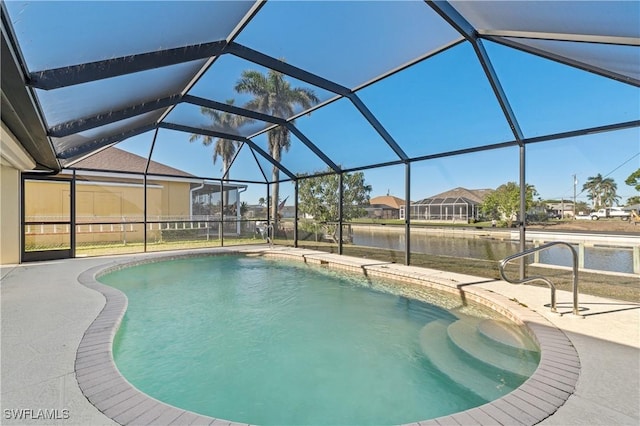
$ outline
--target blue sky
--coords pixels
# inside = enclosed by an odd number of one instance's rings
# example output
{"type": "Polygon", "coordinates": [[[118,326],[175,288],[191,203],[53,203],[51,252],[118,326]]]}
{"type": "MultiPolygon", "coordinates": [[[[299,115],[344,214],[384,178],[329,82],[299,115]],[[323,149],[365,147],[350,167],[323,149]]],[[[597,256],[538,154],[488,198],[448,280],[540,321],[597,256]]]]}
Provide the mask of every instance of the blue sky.
{"type": "MultiPolygon", "coordinates": [[[[430,59],[358,92],[359,96],[406,152],[413,157],[507,141],[513,138],[496,100],[468,46],[463,44],[444,53],[441,58],[430,59]],[[464,58],[471,59],[470,65],[459,65],[464,58]]],[[[488,50],[525,137],[530,137],[640,119],[640,95],[637,88],[592,74],[496,45],[488,45],[488,50]]],[[[599,173],[616,181],[622,204],[637,192],[623,181],[640,166],[640,131],[636,128],[527,145],[526,168],[527,182],[535,185],[542,199],[573,199],[573,174],[577,179],[577,201],[588,201],[581,188],[588,178],[599,173]]],[[[296,126],[337,163],[347,168],[396,159],[392,151],[347,100],[341,100],[297,120],[296,126]]],[[[495,188],[504,183],[519,180],[519,151],[516,147],[412,163],[411,199],[415,201],[459,186],[471,189],[495,188]]],[[[221,162],[214,166],[211,161],[211,151],[184,141],[188,135],[173,134],[158,141],[154,159],[199,175],[220,174],[221,162]]],[[[372,196],[390,194],[404,198],[404,166],[394,166],[365,171],[365,178],[373,187],[372,196]]],[[[325,165],[294,137],[290,151],[283,156],[283,164],[295,173],[321,170],[325,165]]],[[[245,149],[232,169],[231,177],[250,180],[261,178],[253,159],[245,149]]],[[[244,198],[251,203],[264,194],[260,187],[251,187],[244,198]]],[[[282,185],[283,197],[294,194],[291,185],[282,185]]],[[[259,136],[255,142],[266,150],[265,136],[259,136]]],[[[149,147],[147,142],[139,153],[146,155],[149,147]]],[[[271,167],[263,161],[269,175],[271,167]]]]}
{"type": "MultiPolygon", "coordinates": [[[[353,89],[386,71],[458,39],[459,35],[421,1],[389,2],[268,2],[235,41],[353,89]],[[283,19],[287,25],[273,25],[283,19]]],[[[6,2],[30,71],[222,39],[235,25],[224,14],[242,16],[250,5],[225,2],[6,2]]],[[[514,140],[511,131],[472,48],[466,42],[356,92],[410,158],[514,140]]],[[[531,137],[640,119],[640,89],[486,41],[484,45],[525,137],[531,137]]],[[[578,200],[587,201],[580,189],[589,176],[599,174],[615,179],[622,202],[638,193],[623,181],[640,166],[640,130],[634,129],[529,145],[526,151],[526,181],[535,186],[543,199],[573,198],[573,174],[578,179],[578,200]]],[[[187,74],[201,65],[194,62],[47,92],[36,91],[52,125],[82,113],[99,113],[175,93],[176,87],[163,86],[163,78],[187,74]]],[[[346,168],[395,160],[395,154],[349,101],[342,99],[296,120],[296,127],[338,164],[346,168]]],[[[519,180],[519,155],[517,147],[412,163],[411,200],[425,198],[459,186],[471,189],[495,188],[504,183],[519,180]]],[[[152,159],[202,177],[219,177],[222,163],[212,164],[212,148],[188,141],[190,134],[161,130],[152,159]]],[[[222,55],[189,93],[223,102],[233,97],[240,107],[251,97],[235,93],[232,88],[244,69],[267,70],[232,55],[222,55]]],[[[403,165],[363,172],[374,196],[388,193],[405,198],[403,165]]],[[[324,169],[326,165],[293,136],[291,150],[283,155],[283,164],[294,173],[308,173],[324,169]]],[[[245,147],[231,170],[231,179],[263,180],[251,153],[245,147]]],[[[148,133],[123,142],[117,146],[146,157],[153,135],[148,133]]],[[[169,121],[204,124],[203,117],[188,111],[196,108],[181,104],[171,113],[169,121]]],[[[251,185],[243,198],[252,204],[265,194],[262,185],[251,185]]],[[[334,95],[290,78],[292,86],[311,88],[323,102],[334,95]]],[[[282,198],[293,195],[292,185],[282,185],[282,198]]],[[[254,138],[256,144],[267,150],[265,135],[254,138]]],[[[545,25],[565,25],[553,19],[545,20],[545,25]]],[[[270,164],[259,158],[269,176],[270,164]]],[[[583,54],[591,46],[582,42],[583,54]]],[[[625,6],[637,10],[632,1],[625,6]]],[[[593,17],[583,16],[586,23],[593,17]]]]}

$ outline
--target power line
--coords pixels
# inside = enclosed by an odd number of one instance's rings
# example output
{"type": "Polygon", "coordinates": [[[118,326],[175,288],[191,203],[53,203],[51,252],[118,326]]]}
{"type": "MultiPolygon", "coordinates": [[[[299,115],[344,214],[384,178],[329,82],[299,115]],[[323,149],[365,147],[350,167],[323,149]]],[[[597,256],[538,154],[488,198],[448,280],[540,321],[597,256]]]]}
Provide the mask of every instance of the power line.
{"type": "MultiPolygon", "coordinates": [[[[632,160],[637,157],[640,156],[640,152],[636,153],[609,172],[602,177],[605,178],[613,173],[632,160]]],[[[582,194],[585,190],[584,188],[583,188],[578,195],[582,194]]]]}
{"type": "Polygon", "coordinates": [[[620,168],[630,161],[636,157],[640,156],[640,152],[639,152],[635,154],[627,160],[605,175],[603,176],[606,177],[613,173],[620,168]]]}

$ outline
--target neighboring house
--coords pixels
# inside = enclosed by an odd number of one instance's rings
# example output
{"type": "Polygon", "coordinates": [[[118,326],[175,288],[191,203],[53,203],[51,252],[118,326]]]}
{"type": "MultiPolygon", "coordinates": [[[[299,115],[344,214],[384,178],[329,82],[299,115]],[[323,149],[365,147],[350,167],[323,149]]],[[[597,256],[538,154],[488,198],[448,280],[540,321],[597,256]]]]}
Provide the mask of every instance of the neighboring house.
{"type": "Polygon", "coordinates": [[[369,205],[364,208],[367,212],[367,218],[382,219],[398,219],[404,217],[405,200],[389,195],[372,197],[369,205]]]}
{"type": "MultiPolygon", "coordinates": [[[[148,234],[151,238],[162,229],[185,227],[184,221],[202,220],[206,219],[217,220],[221,219],[221,185],[219,181],[199,179],[188,173],[154,161],[149,162],[145,196],[145,183],[142,175],[147,165],[147,159],[111,146],[74,164],[72,168],[61,173],[63,177],[75,173],[75,215],[77,243],[101,243],[113,241],[143,241],[144,231],[144,206],[146,197],[148,234]],[[116,174],[108,171],[122,172],[116,174]]],[[[69,192],[66,186],[44,181],[27,181],[29,193],[36,194],[25,201],[25,221],[33,222],[58,216],[69,217],[69,192]]],[[[223,215],[227,218],[240,218],[238,209],[240,194],[246,185],[224,184],[226,209],[223,215]]],[[[56,245],[56,239],[65,238],[54,235],[58,231],[34,227],[26,230],[26,244],[42,245],[47,243],[43,239],[52,239],[52,245],[56,245]]],[[[60,235],[68,234],[69,230],[61,230],[60,235]]]]}
{"type": "Polygon", "coordinates": [[[560,218],[569,217],[573,217],[574,213],[574,206],[573,202],[567,202],[553,203],[547,203],[546,205],[547,213],[551,216],[560,218]]]}
{"type": "MultiPolygon", "coordinates": [[[[269,213],[266,205],[257,205],[248,205],[247,208],[246,218],[251,219],[255,218],[259,218],[266,219],[269,213]]],[[[290,219],[295,217],[295,205],[284,205],[279,211],[280,218],[286,219],[290,219]]]]}
{"type": "Polygon", "coordinates": [[[475,189],[473,190],[459,187],[415,202],[411,204],[411,220],[439,221],[454,221],[458,220],[463,221],[479,220],[480,216],[480,206],[484,198],[494,190],[490,189],[475,189]]]}
{"type": "Polygon", "coordinates": [[[257,218],[264,218],[266,219],[268,215],[268,211],[266,205],[253,204],[247,206],[246,218],[250,219],[257,218]]]}

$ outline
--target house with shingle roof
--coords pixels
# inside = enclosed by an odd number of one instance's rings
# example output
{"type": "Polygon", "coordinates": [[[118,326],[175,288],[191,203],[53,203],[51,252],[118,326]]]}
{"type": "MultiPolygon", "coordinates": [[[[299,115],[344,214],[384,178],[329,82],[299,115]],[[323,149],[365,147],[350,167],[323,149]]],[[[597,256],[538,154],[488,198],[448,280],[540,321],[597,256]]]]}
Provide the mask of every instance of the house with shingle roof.
{"type": "MultiPolygon", "coordinates": [[[[182,170],[171,167],[155,161],[149,161],[147,181],[147,196],[151,198],[151,206],[149,210],[153,219],[164,220],[176,218],[189,220],[199,216],[220,216],[221,191],[230,194],[225,199],[226,208],[225,215],[231,214],[230,208],[236,215],[239,202],[238,190],[242,190],[247,185],[241,185],[225,183],[222,189],[220,181],[204,180],[182,170]]],[[[85,177],[90,181],[105,175],[102,172],[111,171],[122,172],[118,175],[109,175],[108,181],[114,184],[121,184],[127,182],[131,184],[140,184],[142,178],[139,174],[144,173],[147,166],[147,159],[127,151],[122,150],[115,147],[110,147],[78,162],[72,167],[81,178],[79,181],[81,185],[85,177]]],[[[113,215],[122,215],[122,209],[114,208],[113,215]]]]}
{"type": "MultiPolygon", "coordinates": [[[[140,173],[144,173],[146,167],[147,159],[133,153],[111,146],[79,161],[72,166],[72,169],[125,172],[140,173]]],[[[178,177],[195,178],[195,176],[183,171],[155,161],[149,161],[149,166],[148,173],[178,177]]]]}
{"type": "MultiPolygon", "coordinates": [[[[144,241],[145,225],[148,239],[166,240],[173,231],[216,226],[223,216],[227,219],[240,219],[240,194],[247,186],[199,178],[187,172],[150,160],[146,180],[144,175],[148,159],[114,147],[109,147],[76,163],[68,170],[62,173],[61,177],[72,175],[75,183],[74,217],[77,244],[87,244],[144,241]],[[221,203],[226,204],[222,213],[221,203]],[[145,203],[147,214],[145,218],[145,203]]],[[[69,196],[65,185],[53,185],[48,182],[34,180],[28,183],[30,192],[39,195],[31,198],[25,204],[25,220],[32,223],[61,213],[69,215],[65,202],[69,196]]],[[[30,227],[25,234],[26,245],[49,244],[56,245],[62,234],[42,231],[42,227],[30,227]]],[[[236,228],[239,234],[241,224],[238,220],[236,228]]],[[[225,233],[234,228],[225,225],[225,233]]],[[[185,232],[173,232],[174,237],[185,232]]]]}
{"type": "Polygon", "coordinates": [[[364,208],[367,212],[367,217],[377,219],[399,219],[401,216],[399,211],[404,210],[405,202],[403,199],[387,194],[388,195],[374,197],[370,199],[370,204],[364,208]]]}
{"type": "Polygon", "coordinates": [[[480,219],[480,206],[485,197],[494,190],[490,189],[470,189],[459,187],[447,191],[418,201],[411,204],[411,220],[434,221],[475,221],[480,219]]]}

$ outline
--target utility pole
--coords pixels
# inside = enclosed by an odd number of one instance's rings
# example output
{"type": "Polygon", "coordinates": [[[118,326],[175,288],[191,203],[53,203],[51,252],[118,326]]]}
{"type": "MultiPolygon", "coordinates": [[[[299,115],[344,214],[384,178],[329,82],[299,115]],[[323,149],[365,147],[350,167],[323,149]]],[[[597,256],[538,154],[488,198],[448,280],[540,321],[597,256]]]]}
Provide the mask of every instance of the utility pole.
{"type": "Polygon", "coordinates": [[[578,183],[576,174],[573,174],[573,217],[575,220],[576,216],[576,191],[577,183],[578,183]]]}

